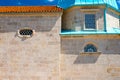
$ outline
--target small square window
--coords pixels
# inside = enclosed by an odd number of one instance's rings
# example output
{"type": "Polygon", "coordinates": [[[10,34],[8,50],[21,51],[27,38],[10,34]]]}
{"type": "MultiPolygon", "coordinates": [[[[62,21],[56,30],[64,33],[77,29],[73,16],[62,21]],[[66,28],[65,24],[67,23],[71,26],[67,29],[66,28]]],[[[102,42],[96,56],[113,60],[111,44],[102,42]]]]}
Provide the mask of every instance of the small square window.
{"type": "Polygon", "coordinates": [[[96,25],[95,14],[85,14],[85,29],[96,29],[96,25]]]}

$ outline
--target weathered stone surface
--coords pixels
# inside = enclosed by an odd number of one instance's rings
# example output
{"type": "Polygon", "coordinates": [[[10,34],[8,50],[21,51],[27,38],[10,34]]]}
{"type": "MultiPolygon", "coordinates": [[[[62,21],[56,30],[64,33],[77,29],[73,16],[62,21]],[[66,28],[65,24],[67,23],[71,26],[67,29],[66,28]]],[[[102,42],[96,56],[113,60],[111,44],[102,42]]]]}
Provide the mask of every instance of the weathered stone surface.
{"type": "Polygon", "coordinates": [[[10,15],[9,13],[9,16],[0,16],[1,21],[0,22],[0,64],[0,80],[59,80],[59,63],[60,45],[60,38],[59,36],[61,24],[61,17],[60,13],[55,13],[58,15],[53,16],[49,16],[47,15],[43,17],[42,15],[36,16],[36,13],[32,13],[35,15],[33,16],[27,16],[18,13],[16,16],[10,15]],[[20,28],[21,29],[25,27],[30,28],[34,30],[35,30],[35,34],[32,37],[28,38],[24,38],[18,37],[17,32],[20,28]]]}
{"type": "Polygon", "coordinates": [[[119,28],[120,27],[119,24],[119,15],[117,15],[111,11],[109,10],[107,10],[106,19],[107,17],[107,22],[106,23],[108,27],[109,25],[109,28],[114,28],[112,27],[116,28],[119,28]],[[113,25],[114,25],[114,26],[113,27],[113,25]]]}
{"type": "Polygon", "coordinates": [[[94,13],[96,17],[96,29],[101,31],[104,30],[104,10],[102,9],[96,9],[98,10],[91,9],[87,10],[89,9],[85,10],[87,9],[82,9],[79,7],[74,7],[65,11],[64,12],[63,16],[62,17],[63,21],[62,22],[62,29],[65,30],[63,29],[67,30],[65,29],[69,30],[73,30],[78,31],[86,29],[85,28],[85,17],[84,19],[85,14],[93,14],[94,13]]]}
{"type": "Polygon", "coordinates": [[[60,80],[119,80],[120,78],[120,71],[119,73],[120,64],[119,66],[120,60],[120,50],[119,48],[120,46],[119,41],[120,43],[120,39],[119,34],[116,38],[111,35],[111,38],[106,38],[101,35],[100,37],[100,35],[95,38],[97,36],[94,36],[88,35],[90,36],[78,37],[61,37],[61,51],[62,49],[61,58],[61,75],[62,79],[60,80]],[[89,43],[95,44],[99,50],[97,51],[101,53],[84,53],[84,48],[86,44],[90,44],[89,43]],[[106,47],[110,49],[109,50],[107,49],[106,48],[106,47]],[[90,55],[91,54],[93,55],[90,55]]]}
{"type": "MultiPolygon", "coordinates": [[[[14,13],[17,15],[6,14],[2,14],[1,12],[0,19],[0,80],[120,80],[120,35],[92,35],[70,36],[61,36],[61,38],[59,34],[61,29],[61,13],[56,13],[52,16],[47,13],[35,14],[37,13],[32,13],[32,15],[25,13],[26,14],[14,13]],[[35,30],[35,34],[31,37],[30,38],[26,38],[18,37],[17,32],[19,29],[26,28],[24,27],[30,28],[35,30]],[[84,50],[85,45],[89,44],[90,43],[94,44],[97,48],[98,50],[99,51],[91,55],[91,53],[85,53],[84,50]]],[[[77,9],[67,15],[67,19],[62,19],[69,21],[66,23],[63,22],[63,25],[65,25],[65,28],[72,28],[70,27],[74,25],[77,26],[79,25],[83,26],[82,16],[79,15],[77,9]],[[74,11],[77,17],[71,17],[74,16],[74,11]],[[72,25],[71,21],[73,21],[72,25]]],[[[103,20],[103,10],[99,10],[97,14],[98,22],[104,21],[103,20]]],[[[103,30],[103,23],[98,23],[100,30],[103,30]]],[[[83,29],[80,27],[73,27],[73,30],[78,30],[83,29]]]]}

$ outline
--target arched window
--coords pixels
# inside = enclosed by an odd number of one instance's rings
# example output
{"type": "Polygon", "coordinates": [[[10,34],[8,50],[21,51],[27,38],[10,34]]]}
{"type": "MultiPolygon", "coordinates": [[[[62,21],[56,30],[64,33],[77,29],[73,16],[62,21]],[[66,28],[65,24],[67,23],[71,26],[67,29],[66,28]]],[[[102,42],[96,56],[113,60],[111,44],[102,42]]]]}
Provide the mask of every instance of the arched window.
{"type": "Polygon", "coordinates": [[[84,52],[97,52],[97,48],[92,44],[87,44],[84,48],[84,52]]]}

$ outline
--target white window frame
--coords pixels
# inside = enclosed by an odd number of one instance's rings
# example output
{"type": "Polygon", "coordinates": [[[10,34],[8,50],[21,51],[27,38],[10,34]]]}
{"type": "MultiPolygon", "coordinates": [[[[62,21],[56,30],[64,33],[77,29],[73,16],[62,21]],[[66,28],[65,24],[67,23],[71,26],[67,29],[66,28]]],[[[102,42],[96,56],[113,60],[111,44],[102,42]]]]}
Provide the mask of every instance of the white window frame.
{"type": "Polygon", "coordinates": [[[98,22],[96,18],[97,17],[96,13],[97,14],[98,11],[99,13],[99,9],[93,9],[87,8],[85,9],[80,9],[80,11],[84,14],[84,18],[82,19],[84,19],[83,22],[84,20],[83,24],[84,26],[83,25],[83,30],[98,30],[98,22]],[[85,14],[95,14],[95,20],[96,28],[94,29],[87,29],[85,26],[85,14]]]}

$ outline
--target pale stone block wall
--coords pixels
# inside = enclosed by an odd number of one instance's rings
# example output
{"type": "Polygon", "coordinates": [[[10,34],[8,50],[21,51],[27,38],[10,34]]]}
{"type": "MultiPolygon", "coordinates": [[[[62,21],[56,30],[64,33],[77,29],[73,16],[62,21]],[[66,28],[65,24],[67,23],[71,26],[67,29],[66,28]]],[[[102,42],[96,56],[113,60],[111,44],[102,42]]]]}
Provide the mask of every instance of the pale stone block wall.
{"type": "Polygon", "coordinates": [[[112,28],[119,28],[120,27],[119,24],[119,15],[118,15],[113,12],[109,10],[107,10],[106,19],[107,19],[106,23],[107,27],[112,28]]]}
{"type": "Polygon", "coordinates": [[[65,37],[61,37],[61,52],[62,50],[61,57],[61,62],[60,66],[61,72],[61,80],[120,80],[120,46],[120,36],[116,36],[112,35],[111,36],[107,35],[100,36],[88,35],[90,36],[85,35],[87,36],[74,37],[74,36],[65,37]],[[96,45],[98,49],[98,52],[102,52],[100,53],[90,54],[88,53],[82,53],[84,52],[84,48],[87,43],[91,43],[96,45]]]}
{"type": "Polygon", "coordinates": [[[79,31],[84,30],[85,24],[85,19],[84,18],[85,14],[89,14],[92,13],[93,14],[94,13],[96,16],[96,26],[97,30],[103,31],[104,29],[104,13],[103,9],[96,9],[96,10],[95,12],[94,8],[92,12],[92,9],[87,9],[89,10],[83,9],[82,9],[78,7],[76,8],[76,7],[69,10],[64,11],[62,18],[62,29],[65,30],[72,30],[79,31]]]}
{"type": "Polygon", "coordinates": [[[0,80],[59,80],[59,63],[60,45],[60,39],[59,35],[61,26],[61,13],[56,13],[54,12],[51,16],[47,13],[32,13],[32,15],[28,13],[14,13],[14,15],[12,14],[6,13],[8,14],[0,14],[1,15],[0,18],[0,80]],[[35,34],[30,38],[21,38],[16,35],[18,29],[24,28],[25,27],[31,28],[35,30],[35,34]]]}
{"type": "Polygon", "coordinates": [[[101,9],[97,11],[99,12],[96,13],[96,22],[97,30],[103,31],[104,29],[104,11],[105,10],[101,9]]]}

